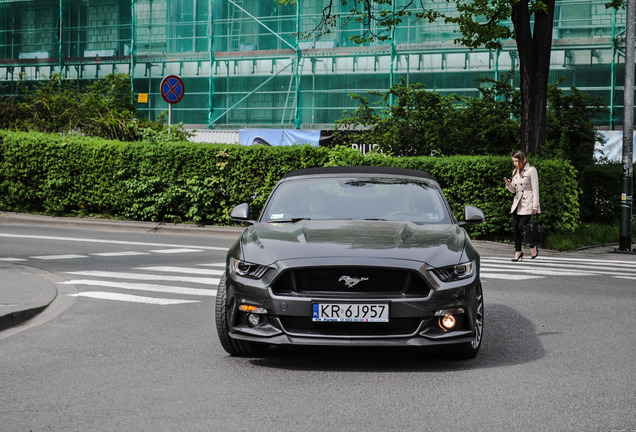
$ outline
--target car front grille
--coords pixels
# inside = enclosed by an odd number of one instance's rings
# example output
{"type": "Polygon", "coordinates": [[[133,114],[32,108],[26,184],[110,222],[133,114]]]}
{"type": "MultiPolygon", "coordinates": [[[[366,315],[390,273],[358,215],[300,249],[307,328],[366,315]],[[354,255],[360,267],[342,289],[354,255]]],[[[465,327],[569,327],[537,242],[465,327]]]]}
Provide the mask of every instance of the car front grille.
{"type": "Polygon", "coordinates": [[[276,279],[272,287],[274,294],[283,295],[312,296],[333,295],[344,297],[402,297],[407,296],[426,297],[430,292],[430,288],[422,277],[414,271],[400,269],[369,267],[351,267],[320,267],[304,268],[289,270],[276,279]]]}

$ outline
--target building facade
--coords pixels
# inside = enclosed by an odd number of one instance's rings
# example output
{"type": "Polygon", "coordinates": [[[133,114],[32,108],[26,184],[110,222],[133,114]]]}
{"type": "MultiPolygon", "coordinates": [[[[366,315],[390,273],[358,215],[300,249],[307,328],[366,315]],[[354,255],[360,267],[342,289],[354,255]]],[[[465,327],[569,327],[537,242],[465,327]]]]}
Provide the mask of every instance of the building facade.
{"type": "MultiPolygon", "coordinates": [[[[358,23],[312,40],[299,38],[297,33],[313,29],[321,18],[325,0],[302,0],[283,6],[272,0],[0,0],[0,90],[6,95],[12,94],[18,81],[46,80],[55,74],[80,81],[97,79],[115,72],[129,74],[135,94],[148,94],[147,102],[137,101],[139,110],[152,119],[169,108],[161,95],[160,83],[167,75],[177,75],[184,81],[184,98],[173,106],[173,121],[212,129],[269,128],[326,129],[358,105],[348,95],[387,90],[393,82],[420,83],[439,92],[478,96],[479,77],[498,78],[519,65],[514,41],[504,41],[501,51],[471,50],[454,43],[456,27],[407,18],[387,41],[357,45],[350,40],[351,35],[364,35],[375,30],[358,23]]],[[[608,129],[620,129],[622,124],[623,98],[625,12],[605,8],[606,0],[557,0],[553,36],[551,83],[563,77],[562,88],[576,87],[581,91],[602,96],[612,111],[599,125],[608,129]]],[[[451,3],[427,2],[435,8],[453,8],[451,3]]],[[[338,1],[333,4],[345,15],[350,8],[338,1]]]]}

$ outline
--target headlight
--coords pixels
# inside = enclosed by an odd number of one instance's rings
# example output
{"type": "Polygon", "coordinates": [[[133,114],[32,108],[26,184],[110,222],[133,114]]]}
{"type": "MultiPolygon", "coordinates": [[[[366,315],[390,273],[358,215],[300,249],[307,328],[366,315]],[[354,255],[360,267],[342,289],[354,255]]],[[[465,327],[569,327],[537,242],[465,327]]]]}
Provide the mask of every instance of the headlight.
{"type": "Polygon", "coordinates": [[[255,279],[259,279],[263,277],[267,271],[269,267],[260,265],[254,264],[239,260],[231,256],[230,261],[230,271],[234,274],[239,276],[251,278],[255,279]]]}
{"type": "Polygon", "coordinates": [[[446,282],[450,282],[464,279],[472,277],[474,275],[476,267],[475,261],[470,261],[470,262],[449,266],[437,268],[432,271],[441,281],[446,282]]]}

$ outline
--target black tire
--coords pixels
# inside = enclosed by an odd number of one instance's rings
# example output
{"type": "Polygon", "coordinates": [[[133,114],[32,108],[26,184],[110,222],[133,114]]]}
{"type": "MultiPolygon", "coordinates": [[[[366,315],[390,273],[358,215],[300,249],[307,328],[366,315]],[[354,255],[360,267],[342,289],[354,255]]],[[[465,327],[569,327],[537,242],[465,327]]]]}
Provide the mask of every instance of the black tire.
{"type": "Polygon", "coordinates": [[[484,309],[483,294],[481,286],[480,284],[476,291],[477,308],[475,316],[473,317],[474,321],[475,334],[472,341],[458,344],[444,345],[439,348],[440,352],[446,357],[461,360],[472,359],[478,354],[482,341],[484,321],[484,309]]]}
{"type": "Polygon", "coordinates": [[[245,341],[234,339],[229,335],[228,310],[226,284],[226,274],[223,274],[219,283],[217,290],[215,310],[215,318],[217,331],[220,342],[225,351],[234,356],[258,356],[268,351],[269,345],[255,342],[245,341]]]}

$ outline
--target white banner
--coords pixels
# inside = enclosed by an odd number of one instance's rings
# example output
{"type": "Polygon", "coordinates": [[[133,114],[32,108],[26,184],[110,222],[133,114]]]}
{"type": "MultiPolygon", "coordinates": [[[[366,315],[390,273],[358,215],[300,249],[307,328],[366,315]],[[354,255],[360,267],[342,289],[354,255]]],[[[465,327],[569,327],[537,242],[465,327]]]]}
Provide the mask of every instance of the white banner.
{"type": "Polygon", "coordinates": [[[258,145],[283,146],[306,144],[314,146],[319,146],[320,136],[321,130],[305,130],[283,129],[239,129],[239,143],[243,145],[258,145]]]}
{"type": "MultiPolygon", "coordinates": [[[[623,155],[622,151],[623,147],[623,130],[602,130],[598,132],[604,137],[604,143],[597,142],[595,146],[595,155],[594,153],[595,159],[606,158],[610,161],[621,162],[623,155]]],[[[636,162],[636,152],[633,156],[635,164],[636,162]]],[[[634,134],[636,137],[636,132],[634,134]]]]}

